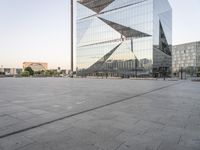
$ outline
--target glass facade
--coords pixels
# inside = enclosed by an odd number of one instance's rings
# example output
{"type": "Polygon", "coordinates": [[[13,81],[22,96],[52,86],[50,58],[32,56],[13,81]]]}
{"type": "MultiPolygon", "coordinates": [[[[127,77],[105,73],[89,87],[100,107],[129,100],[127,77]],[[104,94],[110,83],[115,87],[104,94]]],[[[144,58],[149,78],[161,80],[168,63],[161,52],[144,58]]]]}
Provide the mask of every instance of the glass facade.
{"type": "Polygon", "coordinates": [[[169,70],[171,67],[171,28],[172,24],[171,17],[171,8],[167,0],[77,0],[77,20],[76,57],[76,70],[78,76],[100,76],[104,75],[109,76],[125,77],[144,76],[153,76],[162,69],[169,70]]]}
{"type": "Polygon", "coordinates": [[[167,0],[154,0],[154,10],[153,31],[153,72],[155,76],[162,76],[164,72],[168,74],[172,73],[171,72],[172,66],[172,10],[167,0]]]}
{"type": "Polygon", "coordinates": [[[194,43],[189,43],[173,46],[173,50],[172,52],[173,60],[172,58],[173,66],[172,64],[173,70],[173,72],[175,75],[179,75],[180,72],[183,72],[190,76],[197,76],[195,75],[200,74],[200,42],[192,42],[194,43]]]}

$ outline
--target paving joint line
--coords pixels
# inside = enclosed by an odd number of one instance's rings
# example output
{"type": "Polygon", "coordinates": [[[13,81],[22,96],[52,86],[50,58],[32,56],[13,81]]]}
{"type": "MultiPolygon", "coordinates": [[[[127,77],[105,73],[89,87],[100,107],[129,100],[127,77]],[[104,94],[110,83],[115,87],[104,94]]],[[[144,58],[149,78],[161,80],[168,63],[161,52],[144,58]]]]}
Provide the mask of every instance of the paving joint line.
{"type": "Polygon", "coordinates": [[[184,82],[179,82],[177,83],[176,83],[165,86],[155,89],[142,93],[138,94],[137,95],[125,98],[112,102],[108,103],[103,105],[97,106],[93,108],[85,110],[75,113],[62,117],[52,120],[36,125],[29,127],[19,130],[15,131],[2,135],[0,135],[0,139],[1,139],[14,135],[28,131],[33,129],[47,125],[59,121],[69,118],[83,114],[89,112],[103,108],[109,106],[119,103],[131,100],[132,99],[138,97],[154,92],[170,87],[184,82]]]}

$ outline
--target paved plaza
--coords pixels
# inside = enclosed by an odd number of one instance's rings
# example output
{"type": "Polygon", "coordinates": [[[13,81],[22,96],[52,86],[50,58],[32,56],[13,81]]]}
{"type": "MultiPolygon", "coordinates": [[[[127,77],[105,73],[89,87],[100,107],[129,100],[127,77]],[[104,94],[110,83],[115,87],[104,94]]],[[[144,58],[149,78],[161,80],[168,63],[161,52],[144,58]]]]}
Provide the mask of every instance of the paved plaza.
{"type": "Polygon", "coordinates": [[[117,79],[79,79],[57,78],[2,78],[0,81],[0,150],[200,150],[200,82],[182,81],[143,80],[117,79]]]}

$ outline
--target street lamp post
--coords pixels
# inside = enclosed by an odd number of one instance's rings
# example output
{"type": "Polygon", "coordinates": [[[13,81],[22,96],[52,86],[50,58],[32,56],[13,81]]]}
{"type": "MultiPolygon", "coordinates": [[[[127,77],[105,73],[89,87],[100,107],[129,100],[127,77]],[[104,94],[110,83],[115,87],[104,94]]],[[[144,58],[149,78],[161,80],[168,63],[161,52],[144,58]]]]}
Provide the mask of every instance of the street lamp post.
{"type": "MultiPolygon", "coordinates": [[[[135,76],[137,79],[137,71],[138,63],[137,65],[138,60],[135,54],[134,53],[135,59],[135,76]]],[[[133,53],[133,38],[131,38],[131,50],[133,53]]]]}
{"type": "Polygon", "coordinates": [[[74,40],[73,42],[74,38],[73,40],[74,35],[73,37],[74,31],[73,33],[74,28],[73,23],[74,19],[73,8],[73,0],[71,0],[71,68],[72,76],[73,78],[73,74],[74,70],[73,72],[74,68],[73,70],[74,64],[74,58],[73,54],[74,56],[74,50],[73,52],[74,46],[74,40]]]}
{"type": "Polygon", "coordinates": [[[181,67],[181,80],[183,80],[183,67],[181,67]]]}
{"type": "Polygon", "coordinates": [[[184,78],[186,81],[186,68],[187,70],[186,65],[187,67],[186,62],[186,50],[184,50],[184,72],[185,76],[184,74],[185,78],[184,78]]]}

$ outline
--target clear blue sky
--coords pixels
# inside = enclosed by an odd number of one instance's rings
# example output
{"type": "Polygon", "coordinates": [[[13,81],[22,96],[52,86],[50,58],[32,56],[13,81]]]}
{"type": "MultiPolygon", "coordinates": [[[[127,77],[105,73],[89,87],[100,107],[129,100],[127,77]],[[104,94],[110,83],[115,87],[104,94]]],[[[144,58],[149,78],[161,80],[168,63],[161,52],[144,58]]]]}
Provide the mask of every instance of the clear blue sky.
{"type": "MultiPolygon", "coordinates": [[[[59,66],[62,68],[69,68],[70,64],[70,0],[0,0],[0,66],[2,65],[5,67],[22,67],[22,61],[39,61],[48,62],[50,68],[56,68],[59,66]]],[[[169,0],[172,5],[173,9],[173,44],[177,44],[187,42],[200,40],[200,23],[199,18],[200,10],[199,8],[200,4],[200,0],[169,0]]]]}

